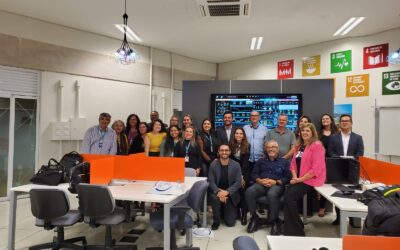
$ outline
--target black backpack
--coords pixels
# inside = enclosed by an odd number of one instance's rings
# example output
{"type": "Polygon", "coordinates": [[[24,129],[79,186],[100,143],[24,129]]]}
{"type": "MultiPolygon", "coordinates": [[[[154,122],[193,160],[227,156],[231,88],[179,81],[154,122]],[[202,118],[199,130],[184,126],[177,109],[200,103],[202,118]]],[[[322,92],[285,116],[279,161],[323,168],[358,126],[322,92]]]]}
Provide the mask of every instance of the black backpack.
{"type": "Polygon", "coordinates": [[[63,179],[67,184],[70,180],[71,174],[71,169],[77,165],[81,164],[83,162],[83,158],[78,152],[74,151],[71,152],[66,154],[62,157],[62,158],[59,163],[63,168],[64,166],[64,172],[65,174],[63,179]]]}
{"type": "Polygon", "coordinates": [[[90,163],[88,162],[84,162],[75,166],[70,169],[69,180],[69,186],[68,190],[72,193],[77,193],[77,192],[76,188],[78,184],[83,183],[90,183],[90,163]]]}

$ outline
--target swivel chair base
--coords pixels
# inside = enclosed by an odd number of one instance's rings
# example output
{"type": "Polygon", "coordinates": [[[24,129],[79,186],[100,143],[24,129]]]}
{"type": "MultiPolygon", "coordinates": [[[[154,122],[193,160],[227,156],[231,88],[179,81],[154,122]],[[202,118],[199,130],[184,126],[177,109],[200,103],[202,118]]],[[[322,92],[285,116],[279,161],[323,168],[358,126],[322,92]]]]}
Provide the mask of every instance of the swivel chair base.
{"type": "Polygon", "coordinates": [[[137,250],[137,246],[135,245],[115,245],[115,240],[112,239],[111,228],[111,226],[107,226],[106,228],[105,241],[105,245],[89,245],[85,246],[85,250],[111,250],[115,249],[122,250],[137,250]]]}
{"type": "Polygon", "coordinates": [[[29,250],[33,250],[50,249],[48,248],[55,249],[60,249],[64,248],[78,250],[84,250],[86,245],[86,238],[84,237],[77,237],[65,240],[64,237],[64,228],[62,227],[57,227],[57,237],[55,237],[55,241],[53,242],[46,243],[33,246],[29,247],[29,250]],[[74,244],[73,243],[79,242],[81,241],[82,242],[82,246],[74,244]]]}

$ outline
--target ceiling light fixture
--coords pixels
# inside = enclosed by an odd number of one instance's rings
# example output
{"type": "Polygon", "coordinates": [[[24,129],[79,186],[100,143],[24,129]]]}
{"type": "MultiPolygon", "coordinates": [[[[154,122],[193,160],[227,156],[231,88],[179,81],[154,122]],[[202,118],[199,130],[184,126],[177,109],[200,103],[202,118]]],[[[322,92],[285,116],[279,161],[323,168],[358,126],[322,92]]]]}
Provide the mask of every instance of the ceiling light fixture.
{"type": "Polygon", "coordinates": [[[250,50],[260,50],[262,44],[263,38],[264,37],[253,37],[251,40],[250,50]]]}
{"type": "Polygon", "coordinates": [[[126,0],[125,1],[125,12],[123,16],[123,27],[122,26],[120,30],[123,28],[123,33],[124,35],[121,47],[115,52],[115,55],[117,62],[126,65],[130,64],[135,62],[138,57],[138,55],[136,51],[130,47],[128,42],[127,39],[127,28],[129,28],[127,24],[128,20],[128,16],[126,12],[126,0]]]}
{"type": "Polygon", "coordinates": [[[334,36],[341,35],[345,35],[353,29],[365,19],[365,17],[352,17],[342,26],[334,33],[334,36]]]}

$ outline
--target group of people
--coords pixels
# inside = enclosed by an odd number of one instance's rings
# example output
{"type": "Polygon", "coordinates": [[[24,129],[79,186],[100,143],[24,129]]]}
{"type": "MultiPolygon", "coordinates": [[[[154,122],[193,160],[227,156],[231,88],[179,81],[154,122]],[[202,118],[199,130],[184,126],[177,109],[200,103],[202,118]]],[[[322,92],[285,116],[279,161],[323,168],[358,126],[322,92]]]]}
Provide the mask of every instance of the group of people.
{"type": "MultiPolygon", "coordinates": [[[[200,129],[195,129],[191,115],[185,115],[180,126],[179,117],[171,116],[169,127],[160,120],[157,110],[150,113],[151,123],[141,122],[138,116],[134,114],[129,115],[125,125],[123,121],[117,119],[109,129],[111,117],[108,113],[100,113],[99,124],[88,129],[84,137],[81,149],[81,153],[121,155],[125,155],[143,152],[148,156],[181,157],[185,159],[185,167],[195,169],[196,175],[207,177],[210,185],[208,199],[213,215],[212,229],[216,231],[223,221],[227,227],[234,226],[237,219],[244,225],[248,224],[247,229],[249,233],[256,231],[260,224],[257,201],[259,197],[266,196],[268,200],[268,213],[272,236],[282,234],[296,236],[304,236],[304,226],[299,216],[298,203],[306,193],[313,192],[313,187],[324,185],[326,176],[325,156],[352,156],[356,158],[364,154],[363,138],[352,131],[352,117],[348,115],[341,115],[338,130],[331,115],[323,114],[320,121],[321,124],[318,131],[308,116],[301,116],[294,132],[286,128],[288,116],[280,113],[277,118],[277,127],[270,130],[260,124],[260,114],[256,111],[250,112],[250,124],[240,127],[233,124],[234,114],[230,111],[226,111],[223,116],[224,126],[213,129],[211,120],[207,118],[202,121],[200,129]],[[279,219],[279,210],[283,205],[284,223],[279,219]],[[250,220],[247,224],[247,213],[250,213],[250,220]]],[[[319,215],[324,216],[325,200],[321,196],[319,215]]]]}

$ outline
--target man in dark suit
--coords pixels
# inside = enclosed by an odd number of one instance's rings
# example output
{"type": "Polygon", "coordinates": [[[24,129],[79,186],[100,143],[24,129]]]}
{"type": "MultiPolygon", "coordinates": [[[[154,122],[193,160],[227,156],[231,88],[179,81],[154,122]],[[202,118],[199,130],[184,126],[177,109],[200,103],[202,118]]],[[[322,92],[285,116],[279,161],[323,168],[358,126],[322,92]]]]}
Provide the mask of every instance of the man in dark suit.
{"type": "Polygon", "coordinates": [[[231,152],[228,144],[221,144],[218,150],[219,158],[215,159],[211,164],[208,177],[210,193],[209,195],[213,213],[213,219],[212,230],[217,230],[220,224],[222,217],[227,227],[231,227],[235,225],[237,213],[237,207],[240,201],[240,197],[239,190],[241,186],[242,175],[239,163],[229,158],[231,152]]]}
{"type": "Polygon", "coordinates": [[[233,138],[235,129],[239,127],[239,126],[232,124],[234,117],[233,118],[233,113],[230,111],[226,111],[223,116],[224,126],[221,126],[216,129],[216,136],[221,144],[225,143],[229,143],[230,138],[233,138]]]}
{"type": "MultiPolygon", "coordinates": [[[[359,156],[364,156],[364,146],[362,137],[356,133],[352,132],[352,118],[349,114],[344,114],[340,116],[339,122],[340,132],[333,135],[331,137],[328,148],[328,156],[333,157],[348,156],[352,156],[357,160],[359,156]]],[[[336,208],[337,218],[332,224],[335,225],[339,225],[340,221],[340,210],[336,208]]],[[[358,227],[360,226],[355,226],[355,222],[354,218],[350,218],[350,225],[354,227],[358,227]]]]}

